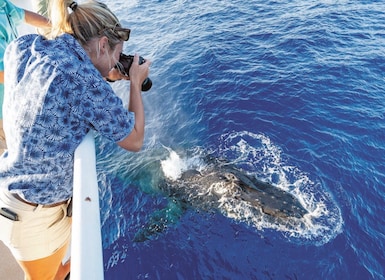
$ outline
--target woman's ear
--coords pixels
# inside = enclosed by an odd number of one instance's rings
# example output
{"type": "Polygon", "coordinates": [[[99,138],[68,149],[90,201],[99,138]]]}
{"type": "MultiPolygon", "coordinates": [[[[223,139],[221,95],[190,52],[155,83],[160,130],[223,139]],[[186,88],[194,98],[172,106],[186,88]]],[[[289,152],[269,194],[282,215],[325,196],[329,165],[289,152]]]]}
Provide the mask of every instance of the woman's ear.
{"type": "Polygon", "coordinates": [[[104,36],[99,39],[99,50],[101,55],[102,53],[102,55],[106,53],[107,51],[108,53],[108,38],[105,36],[104,36]]]}

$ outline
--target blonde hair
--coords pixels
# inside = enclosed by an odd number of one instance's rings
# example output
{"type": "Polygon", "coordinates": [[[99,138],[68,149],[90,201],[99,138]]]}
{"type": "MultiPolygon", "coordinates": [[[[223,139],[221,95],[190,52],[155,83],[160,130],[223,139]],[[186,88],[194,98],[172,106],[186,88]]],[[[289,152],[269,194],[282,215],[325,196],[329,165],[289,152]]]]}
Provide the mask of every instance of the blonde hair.
{"type": "Polygon", "coordinates": [[[118,19],[107,6],[103,3],[95,1],[90,1],[85,3],[79,4],[72,0],[53,0],[48,14],[52,23],[52,27],[50,37],[54,38],[64,33],[72,34],[84,47],[92,38],[106,36],[109,42],[110,48],[114,49],[117,44],[122,40],[117,32],[115,32],[115,28],[121,26],[118,19]]]}

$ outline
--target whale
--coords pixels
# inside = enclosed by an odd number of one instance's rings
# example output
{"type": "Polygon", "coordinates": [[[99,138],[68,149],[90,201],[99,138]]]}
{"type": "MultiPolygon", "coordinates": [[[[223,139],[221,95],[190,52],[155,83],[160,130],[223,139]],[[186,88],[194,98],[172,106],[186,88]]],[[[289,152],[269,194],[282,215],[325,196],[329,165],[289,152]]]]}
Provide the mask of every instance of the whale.
{"type": "MultiPolygon", "coordinates": [[[[219,209],[221,206],[221,200],[225,197],[232,197],[233,199],[246,202],[253,207],[259,209],[263,213],[278,218],[301,218],[308,212],[302,205],[296,197],[289,193],[269,183],[263,182],[236,169],[228,167],[216,170],[202,172],[195,170],[188,170],[182,174],[182,178],[178,181],[178,185],[186,184],[190,187],[207,186],[207,190],[205,193],[206,206],[214,207],[219,209]],[[208,199],[211,202],[207,203],[208,199]]],[[[173,186],[175,182],[171,183],[167,181],[167,187],[173,186]]]]}
{"type": "MultiPolygon", "coordinates": [[[[144,241],[159,233],[164,231],[170,223],[175,223],[187,209],[193,209],[211,212],[219,212],[230,218],[234,216],[236,209],[241,207],[246,207],[255,213],[271,223],[285,224],[289,223],[293,225],[297,224],[308,212],[297,197],[289,192],[278,187],[269,182],[264,182],[251,173],[219,159],[207,158],[204,167],[194,168],[190,168],[182,171],[178,178],[169,178],[165,176],[161,177],[157,184],[157,189],[169,198],[169,206],[165,209],[156,212],[152,216],[147,225],[137,232],[134,238],[135,241],[144,241]]],[[[242,215],[238,213],[237,216],[242,215]]]]}

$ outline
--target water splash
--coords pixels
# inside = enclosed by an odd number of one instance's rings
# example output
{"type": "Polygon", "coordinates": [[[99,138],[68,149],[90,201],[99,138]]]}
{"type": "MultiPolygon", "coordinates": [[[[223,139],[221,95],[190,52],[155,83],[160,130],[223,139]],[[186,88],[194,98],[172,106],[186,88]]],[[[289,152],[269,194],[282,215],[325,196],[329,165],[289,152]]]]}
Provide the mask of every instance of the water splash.
{"type": "MultiPolygon", "coordinates": [[[[237,199],[226,190],[223,185],[218,184],[212,185],[207,189],[195,190],[188,187],[182,191],[187,192],[185,199],[191,201],[201,201],[208,197],[209,191],[221,196],[219,200],[219,208],[222,214],[237,221],[246,223],[253,226],[258,230],[273,229],[283,233],[283,235],[292,240],[300,240],[300,242],[308,242],[320,245],[327,243],[337,235],[341,230],[343,223],[340,210],[325,189],[318,183],[312,181],[306,173],[285,162],[282,158],[280,149],[272,143],[269,138],[263,135],[246,132],[235,132],[222,135],[220,146],[208,152],[198,148],[183,155],[179,155],[170,148],[166,148],[170,155],[160,163],[165,176],[174,181],[180,178],[181,174],[188,169],[205,170],[207,164],[202,157],[208,153],[216,157],[224,158],[231,164],[235,164],[264,181],[272,182],[279,188],[294,195],[306,209],[309,213],[300,219],[287,219],[285,223],[280,222],[244,201],[237,199]]],[[[178,188],[182,189],[184,187],[179,185],[178,188]]]]}

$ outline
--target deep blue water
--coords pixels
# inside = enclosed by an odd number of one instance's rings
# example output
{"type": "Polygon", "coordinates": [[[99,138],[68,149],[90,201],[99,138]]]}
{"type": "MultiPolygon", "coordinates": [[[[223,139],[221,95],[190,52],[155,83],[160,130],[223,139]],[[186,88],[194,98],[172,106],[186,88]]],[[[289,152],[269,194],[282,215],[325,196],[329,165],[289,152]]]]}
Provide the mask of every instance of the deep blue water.
{"type": "MultiPolygon", "coordinates": [[[[139,54],[153,61],[150,75],[154,86],[149,92],[143,93],[146,111],[146,135],[145,144],[141,153],[127,153],[98,136],[96,140],[102,212],[105,272],[105,279],[385,279],[385,186],[385,77],[385,4],[381,1],[298,1],[220,1],[216,0],[206,1],[110,1],[111,7],[126,26],[133,29],[124,52],[139,54]],[[296,196],[310,213],[311,219],[299,228],[280,226],[260,219],[238,205],[232,205],[232,215],[218,211],[201,211],[192,207],[182,212],[163,195],[156,183],[162,172],[176,173],[183,167],[200,165],[200,158],[207,154],[222,157],[263,180],[271,182],[296,196]],[[159,233],[142,242],[134,242],[134,236],[156,215],[161,216],[159,233]]],[[[116,92],[127,99],[127,83],[115,83],[116,92]]]]}

